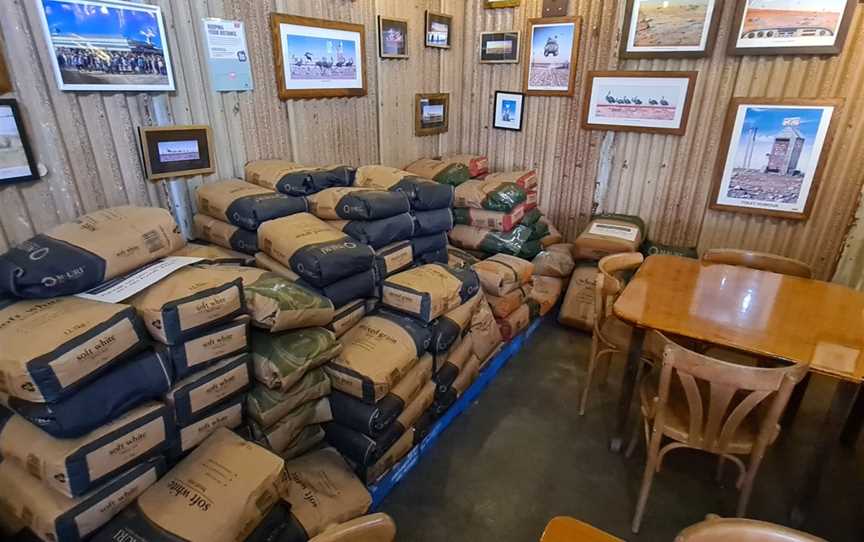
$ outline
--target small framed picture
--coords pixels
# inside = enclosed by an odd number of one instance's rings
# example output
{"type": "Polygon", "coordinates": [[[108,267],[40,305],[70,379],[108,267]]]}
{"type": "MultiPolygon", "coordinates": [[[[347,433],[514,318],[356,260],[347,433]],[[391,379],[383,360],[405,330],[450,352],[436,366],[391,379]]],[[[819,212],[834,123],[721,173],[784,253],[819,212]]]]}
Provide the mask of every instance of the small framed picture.
{"type": "Polygon", "coordinates": [[[728,44],[728,53],[736,55],[802,55],[806,54],[823,55],[840,54],[851,24],[857,2],[853,0],[824,0],[818,1],[784,0],[740,0],[737,4],[733,21],[733,27],[728,44]]]}
{"type": "Polygon", "coordinates": [[[517,7],[521,4],[521,0],[485,0],[484,4],[484,8],[489,9],[504,8],[517,7]]]}
{"type": "Polygon", "coordinates": [[[508,32],[485,32],[481,33],[481,40],[480,63],[519,63],[519,32],[510,31],[508,32]]]}
{"type": "Polygon", "coordinates": [[[652,0],[627,0],[620,43],[619,57],[639,59],[646,58],[680,58],[708,56],[712,51],[716,36],[724,0],[694,0],[682,1],[652,0]]]}
{"type": "Polygon", "coordinates": [[[582,116],[582,125],[584,129],[643,132],[680,135],[685,133],[696,80],[697,72],[646,71],[599,71],[588,73],[582,116]]]}
{"type": "Polygon", "coordinates": [[[278,91],[281,100],[298,99],[365,96],[367,92],[365,69],[365,32],[363,24],[354,24],[275,13],[270,13],[270,26],[278,91]]]}
{"type": "Polygon", "coordinates": [[[145,174],[149,180],[158,180],[164,178],[199,175],[213,173],[214,165],[210,127],[206,125],[139,127],[139,136],[144,164],[145,174]]]}
{"type": "Polygon", "coordinates": [[[495,95],[494,118],[493,126],[495,128],[508,130],[521,131],[524,111],[523,107],[525,95],[519,92],[496,91],[495,95]]]}
{"type": "Polygon", "coordinates": [[[381,58],[398,58],[396,59],[408,58],[407,41],[407,35],[408,21],[403,19],[389,18],[378,16],[379,30],[379,54],[381,58]]]}
{"type": "Polygon", "coordinates": [[[104,91],[108,92],[127,91],[171,91],[175,89],[170,55],[160,6],[116,0],[36,0],[54,74],[61,91],[104,91]]]}
{"type": "Polygon", "coordinates": [[[809,216],[825,161],[827,157],[842,99],[733,98],[728,109],[722,134],[710,204],[712,209],[802,220],[809,216]]]}
{"type": "Polygon", "coordinates": [[[416,94],[415,99],[415,136],[427,136],[447,132],[449,125],[449,93],[434,93],[432,94],[416,94]]]}
{"type": "Polygon", "coordinates": [[[523,89],[526,94],[549,96],[573,96],[581,28],[581,17],[555,17],[553,18],[529,19],[528,30],[528,60],[525,64],[523,75],[523,89]]]}
{"type": "Polygon", "coordinates": [[[17,101],[13,99],[0,99],[0,184],[39,179],[40,175],[21,119],[17,101]]]}
{"type": "Polygon", "coordinates": [[[446,48],[451,48],[452,16],[444,14],[426,11],[425,22],[425,47],[446,48]]]}

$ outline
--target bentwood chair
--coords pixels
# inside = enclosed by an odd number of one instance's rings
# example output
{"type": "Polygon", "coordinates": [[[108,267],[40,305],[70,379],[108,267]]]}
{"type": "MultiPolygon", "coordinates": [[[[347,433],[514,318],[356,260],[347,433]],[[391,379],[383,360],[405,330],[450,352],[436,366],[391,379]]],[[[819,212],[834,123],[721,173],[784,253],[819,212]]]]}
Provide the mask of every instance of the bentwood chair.
{"type": "MultiPolygon", "coordinates": [[[[740,470],[736,485],[740,492],[736,515],[740,517],[745,514],[755,477],[768,447],[778,437],[780,430],[779,420],[795,385],[806,373],[808,367],[801,365],[773,368],[743,366],[719,360],[685,349],[656,331],[652,331],[655,340],[664,345],[661,368],[645,376],[640,385],[641,411],[647,445],[647,461],[632,526],[633,533],[638,532],[655,472],[659,472],[665,455],[674,449],[689,448],[718,455],[718,479],[721,475],[724,460],[731,460],[740,470]],[[748,466],[738,456],[748,456],[748,466]]],[[[635,437],[628,448],[628,454],[633,452],[635,437]]]]}
{"type": "MultiPolygon", "coordinates": [[[[619,353],[627,353],[633,330],[631,326],[614,316],[611,311],[612,305],[623,290],[625,285],[623,275],[638,268],[645,259],[641,253],[634,252],[609,255],[599,260],[595,286],[595,316],[593,326],[592,343],[587,376],[580,403],[579,415],[584,415],[593,379],[599,362],[603,361],[601,380],[605,382],[612,356],[619,353]]],[[[644,350],[647,358],[654,350],[646,339],[644,350]]]]}
{"type": "Polygon", "coordinates": [[[308,542],[394,542],[396,533],[396,525],[389,515],[382,513],[376,513],[360,517],[328,528],[323,532],[312,538],[308,542]]]}
{"type": "Polygon", "coordinates": [[[748,519],[734,518],[723,518],[713,515],[709,515],[706,520],[686,528],[676,536],[675,542],[727,542],[731,541],[740,542],[827,542],[826,540],[806,533],[783,526],[767,522],[748,519]]]}
{"type": "Polygon", "coordinates": [[[720,248],[706,250],[701,259],[706,262],[746,267],[758,270],[775,272],[775,273],[805,278],[812,278],[812,270],[809,265],[799,260],[772,254],[752,251],[733,249],[720,248]]]}
{"type": "Polygon", "coordinates": [[[540,542],[623,542],[622,540],[581,521],[571,517],[563,516],[557,516],[548,522],[541,537],[540,542]]]}

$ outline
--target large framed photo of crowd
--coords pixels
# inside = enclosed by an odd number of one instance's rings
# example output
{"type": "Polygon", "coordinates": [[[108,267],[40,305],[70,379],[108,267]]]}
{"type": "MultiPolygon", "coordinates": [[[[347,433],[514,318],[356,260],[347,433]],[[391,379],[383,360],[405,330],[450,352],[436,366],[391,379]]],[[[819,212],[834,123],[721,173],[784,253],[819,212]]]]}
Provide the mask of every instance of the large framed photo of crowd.
{"type": "Polygon", "coordinates": [[[58,86],[62,91],[173,91],[175,87],[164,25],[160,7],[117,0],[37,0],[45,38],[49,49],[52,66],[58,86]]]}

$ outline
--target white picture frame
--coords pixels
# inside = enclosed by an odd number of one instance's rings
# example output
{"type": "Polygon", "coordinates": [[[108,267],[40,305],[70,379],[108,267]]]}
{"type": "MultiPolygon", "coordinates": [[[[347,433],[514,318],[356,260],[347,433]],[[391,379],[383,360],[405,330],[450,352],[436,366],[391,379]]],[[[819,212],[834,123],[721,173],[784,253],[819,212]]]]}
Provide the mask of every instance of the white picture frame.
{"type": "Polygon", "coordinates": [[[61,91],[148,92],[175,91],[172,63],[160,6],[115,0],[35,0],[41,21],[43,33],[50,53],[51,63],[57,84],[61,91]],[[119,32],[122,38],[106,37],[115,36],[119,32]]]}

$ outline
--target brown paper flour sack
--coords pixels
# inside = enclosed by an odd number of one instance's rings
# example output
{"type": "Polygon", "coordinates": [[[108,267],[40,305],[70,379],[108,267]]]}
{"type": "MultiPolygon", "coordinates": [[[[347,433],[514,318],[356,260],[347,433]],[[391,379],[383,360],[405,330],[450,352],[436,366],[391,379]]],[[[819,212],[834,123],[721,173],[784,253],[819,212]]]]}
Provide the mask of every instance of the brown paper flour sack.
{"type": "Polygon", "coordinates": [[[595,291],[596,277],[598,272],[596,263],[590,262],[580,262],[571,276],[564,299],[558,317],[558,322],[563,325],[589,331],[593,330],[595,309],[595,291]]]}
{"type": "Polygon", "coordinates": [[[129,305],[104,303],[73,297],[60,297],[46,300],[0,301],[0,392],[32,402],[54,402],[68,395],[107,370],[114,364],[141,349],[148,337],[143,322],[129,305]]]}
{"type": "Polygon", "coordinates": [[[293,196],[306,196],[320,191],[327,188],[341,186],[352,186],[355,175],[354,168],[339,165],[318,167],[302,165],[283,160],[257,160],[248,162],[244,169],[244,177],[246,181],[281,193],[293,196]]]}
{"type": "Polygon", "coordinates": [[[498,348],[503,341],[500,331],[490,307],[484,298],[481,302],[472,320],[469,333],[464,340],[470,340],[474,354],[484,363],[498,348]]]}
{"type": "Polygon", "coordinates": [[[290,196],[237,179],[228,179],[202,185],[196,191],[197,208],[200,213],[248,230],[256,230],[262,222],[308,210],[307,204],[304,198],[290,196]]]}
{"type": "Polygon", "coordinates": [[[426,264],[388,277],[383,283],[381,301],[384,305],[411,315],[425,322],[429,322],[441,315],[458,307],[479,292],[479,284],[476,274],[471,270],[451,268],[441,264],[426,264]]]}
{"type": "Polygon", "coordinates": [[[487,295],[486,298],[496,318],[505,318],[508,316],[523,304],[527,298],[531,296],[533,287],[531,281],[501,296],[497,296],[487,295]]]}
{"type": "Polygon", "coordinates": [[[162,208],[124,206],[100,210],[81,216],[77,220],[57,226],[18,245],[0,256],[0,291],[7,291],[15,296],[29,298],[47,298],[83,292],[107,280],[124,274],[174,252],[185,244],[170,213],[162,208]]]}
{"type": "Polygon", "coordinates": [[[195,450],[140,496],[135,505],[125,510],[97,534],[93,542],[115,542],[119,540],[169,541],[182,540],[193,542],[234,542],[244,539],[278,501],[286,486],[285,463],[280,457],[258,445],[244,440],[226,428],[219,428],[195,450]]]}
{"type": "Polygon", "coordinates": [[[255,254],[258,250],[258,238],[256,232],[241,228],[202,214],[194,214],[193,219],[196,239],[202,240],[224,248],[238,251],[245,254],[255,254]]]}
{"type": "Polygon", "coordinates": [[[570,276],[575,266],[575,262],[572,255],[573,246],[569,244],[555,244],[546,248],[535,256],[531,263],[534,265],[534,274],[539,275],[562,278],[570,276]]]}
{"type": "Polygon", "coordinates": [[[439,159],[445,164],[460,164],[468,168],[470,177],[475,178],[488,173],[488,158],[482,155],[462,154],[449,154],[439,159]]]}
{"type": "Polygon", "coordinates": [[[411,205],[412,209],[421,211],[448,208],[452,206],[454,195],[454,190],[452,186],[441,184],[413,173],[395,168],[378,165],[371,165],[358,167],[354,186],[401,192],[406,195],[411,205]]]}
{"type": "Polygon", "coordinates": [[[617,253],[638,251],[641,244],[647,233],[645,223],[638,216],[613,214],[604,214],[593,217],[587,227],[574,242],[574,258],[598,260],[607,255],[617,253]]]}
{"type": "Polygon", "coordinates": [[[519,333],[529,326],[532,316],[531,309],[528,303],[524,303],[504,318],[497,319],[501,335],[504,341],[510,341],[519,333]]]}
{"type": "Polygon", "coordinates": [[[235,276],[221,276],[204,267],[190,266],[178,270],[160,281],[127,300],[141,315],[150,334],[158,341],[169,345],[181,342],[216,324],[229,321],[243,314],[246,308],[242,280],[235,276]]]}
{"type": "Polygon", "coordinates": [[[534,275],[532,282],[533,287],[529,297],[538,303],[539,307],[539,313],[541,316],[547,314],[555,305],[563,292],[566,283],[564,278],[551,277],[538,275],[534,275]]]}
{"type": "Polygon", "coordinates": [[[372,503],[371,495],[335,449],[327,448],[304,455],[286,463],[287,487],[284,493],[284,498],[291,506],[291,513],[301,525],[309,538],[321,533],[328,526],[345,522],[366,513],[372,503]]]}
{"type": "Polygon", "coordinates": [[[533,265],[529,262],[517,257],[505,254],[497,254],[472,266],[479,278],[484,291],[489,294],[500,296],[505,294],[528,282],[533,272],[533,265]]]}
{"type": "Polygon", "coordinates": [[[203,259],[201,263],[244,265],[254,265],[254,257],[250,255],[214,244],[202,244],[190,242],[179,250],[171,254],[172,257],[194,257],[203,259]]]}
{"type": "Polygon", "coordinates": [[[444,184],[456,186],[466,181],[470,178],[470,173],[467,167],[460,163],[446,163],[439,160],[429,159],[419,159],[405,167],[404,169],[420,177],[431,179],[444,184]]]}

